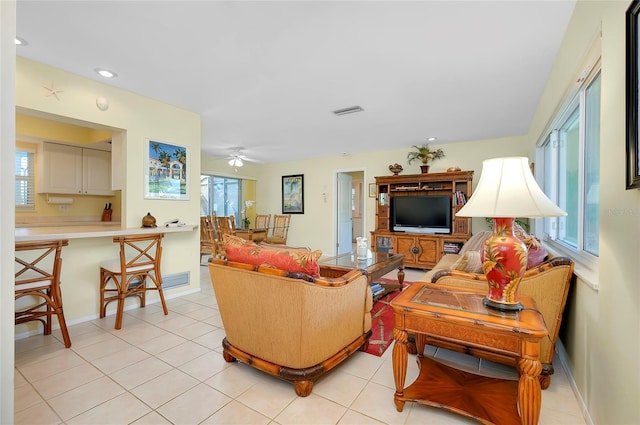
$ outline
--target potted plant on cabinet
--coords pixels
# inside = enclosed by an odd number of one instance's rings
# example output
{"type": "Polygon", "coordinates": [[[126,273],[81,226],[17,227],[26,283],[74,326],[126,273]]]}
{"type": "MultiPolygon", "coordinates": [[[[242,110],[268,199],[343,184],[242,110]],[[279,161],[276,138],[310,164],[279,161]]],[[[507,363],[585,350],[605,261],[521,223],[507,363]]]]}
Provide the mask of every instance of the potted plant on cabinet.
{"type": "Polygon", "coordinates": [[[428,164],[430,161],[444,157],[445,155],[442,149],[431,150],[427,144],[420,146],[413,146],[413,150],[408,153],[407,157],[408,165],[415,161],[419,160],[422,164],[420,167],[422,173],[427,173],[429,169],[429,165],[428,164]]]}

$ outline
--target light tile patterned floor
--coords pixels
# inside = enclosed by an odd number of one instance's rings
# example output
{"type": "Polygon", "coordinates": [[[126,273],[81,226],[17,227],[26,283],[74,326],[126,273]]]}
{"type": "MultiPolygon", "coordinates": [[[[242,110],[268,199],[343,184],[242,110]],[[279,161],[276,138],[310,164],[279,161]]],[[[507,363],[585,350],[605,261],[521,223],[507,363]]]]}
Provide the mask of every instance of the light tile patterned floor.
{"type": "MultiPolygon", "coordinates": [[[[221,343],[224,333],[206,268],[202,267],[202,292],[168,300],[170,315],[164,316],[157,304],[127,311],[122,330],[113,330],[114,316],[69,327],[73,346],[65,350],[58,331],[51,336],[38,335],[16,341],[15,404],[15,424],[342,424],[475,424],[473,420],[438,409],[407,402],[403,412],[397,412],[393,400],[394,388],[390,348],[381,358],[358,352],[315,384],[312,394],[305,398],[297,397],[291,385],[239,363],[226,364],[221,355],[221,343]]],[[[540,424],[586,424],[560,364],[556,362],[556,371],[550,388],[544,391],[540,424]]],[[[410,360],[407,382],[414,380],[419,369],[410,360]]],[[[408,281],[424,273],[410,270],[406,273],[408,281]]]]}

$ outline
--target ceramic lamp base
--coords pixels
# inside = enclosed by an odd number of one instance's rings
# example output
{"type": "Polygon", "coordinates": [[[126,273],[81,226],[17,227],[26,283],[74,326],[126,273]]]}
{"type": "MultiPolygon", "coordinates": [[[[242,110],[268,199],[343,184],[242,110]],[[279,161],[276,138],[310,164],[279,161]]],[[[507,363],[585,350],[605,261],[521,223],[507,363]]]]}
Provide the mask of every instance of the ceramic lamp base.
{"type": "Polygon", "coordinates": [[[520,281],[526,270],[527,262],[527,247],[514,233],[513,224],[514,218],[494,218],[494,233],[487,239],[482,257],[483,265],[489,288],[484,304],[492,308],[505,311],[517,311],[522,309],[517,292],[520,281]]]}

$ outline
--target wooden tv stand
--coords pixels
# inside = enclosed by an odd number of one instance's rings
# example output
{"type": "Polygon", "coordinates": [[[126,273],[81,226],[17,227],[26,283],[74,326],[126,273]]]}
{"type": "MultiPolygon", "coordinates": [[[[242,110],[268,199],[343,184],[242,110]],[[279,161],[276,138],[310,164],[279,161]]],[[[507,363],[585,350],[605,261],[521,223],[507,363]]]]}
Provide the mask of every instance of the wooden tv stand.
{"type": "Polygon", "coordinates": [[[445,253],[457,253],[462,246],[469,238],[471,234],[471,218],[455,217],[455,213],[461,208],[472,193],[472,185],[473,171],[459,171],[457,172],[429,173],[414,175],[400,175],[376,177],[377,194],[376,203],[376,225],[375,230],[371,232],[371,245],[373,251],[398,253],[405,255],[404,266],[409,267],[428,269],[434,267],[445,253]],[[390,208],[394,197],[401,196],[417,196],[448,195],[452,200],[452,230],[450,234],[430,234],[399,232],[394,232],[390,208]]]}

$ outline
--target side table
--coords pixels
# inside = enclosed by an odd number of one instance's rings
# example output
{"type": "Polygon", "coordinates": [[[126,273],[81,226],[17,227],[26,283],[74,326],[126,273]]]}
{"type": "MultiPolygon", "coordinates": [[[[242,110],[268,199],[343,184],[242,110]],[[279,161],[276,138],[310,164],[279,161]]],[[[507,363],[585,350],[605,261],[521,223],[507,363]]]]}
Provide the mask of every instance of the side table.
{"type": "Polygon", "coordinates": [[[449,410],[475,419],[485,424],[538,424],[541,404],[541,390],[538,378],[542,368],[539,356],[541,340],[548,335],[542,316],[537,310],[534,301],[528,297],[520,297],[525,309],[519,312],[503,312],[491,309],[483,305],[484,292],[465,288],[445,287],[418,282],[407,288],[391,302],[394,311],[395,323],[394,327],[393,370],[396,389],[394,400],[398,411],[402,411],[406,401],[413,401],[449,410]],[[422,355],[427,339],[433,345],[447,347],[464,347],[465,351],[482,358],[511,358],[520,375],[519,381],[511,381],[477,375],[446,366],[422,355]],[[420,372],[417,380],[405,389],[405,383],[408,357],[407,350],[409,332],[415,334],[420,372]]]}

